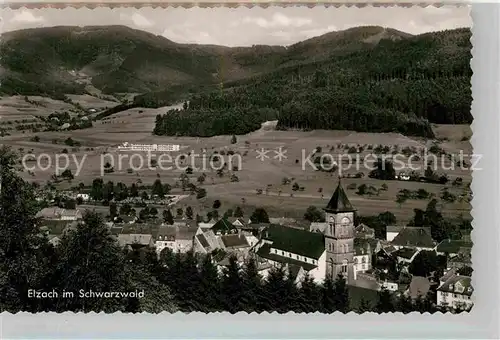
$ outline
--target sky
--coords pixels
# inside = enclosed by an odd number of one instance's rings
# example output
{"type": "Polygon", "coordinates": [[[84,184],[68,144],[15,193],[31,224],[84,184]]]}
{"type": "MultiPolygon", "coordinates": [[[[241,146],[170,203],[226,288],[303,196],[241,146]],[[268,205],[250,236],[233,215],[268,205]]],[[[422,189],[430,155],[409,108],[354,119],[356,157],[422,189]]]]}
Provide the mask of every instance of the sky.
{"type": "Polygon", "coordinates": [[[313,8],[303,7],[280,7],[274,6],[266,8],[257,7],[253,8],[240,7],[236,8],[140,8],[116,8],[76,9],[72,8],[58,9],[0,9],[1,24],[0,31],[5,32],[19,29],[56,26],[123,25],[150,32],[180,43],[212,44],[230,46],[249,46],[257,44],[276,45],[288,45],[332,31],[336,31],[358,26],[375,25],[392,28],[413,34],[463,27],[471,27],[470,6],[417,7],[345,7],[331,7],[317,6],[313,8]]]}

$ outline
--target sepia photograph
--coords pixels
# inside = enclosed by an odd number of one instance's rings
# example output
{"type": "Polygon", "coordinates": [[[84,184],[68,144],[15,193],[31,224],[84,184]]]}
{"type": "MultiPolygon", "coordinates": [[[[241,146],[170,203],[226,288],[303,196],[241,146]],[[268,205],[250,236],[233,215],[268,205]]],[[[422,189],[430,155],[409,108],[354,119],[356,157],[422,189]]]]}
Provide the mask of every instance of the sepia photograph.
{"type": "Polygon", "coordinates": [[[0,312],[91,312],[158,313],[165,312],[392,313],[468,313],[474,306],[474,289],[472,285],[472,176],[482,158],[472,150],[471,25],[469,5],[435,7],[381,7],[151,8],[1,8],[2,30],[0,37],[0,312]]]}

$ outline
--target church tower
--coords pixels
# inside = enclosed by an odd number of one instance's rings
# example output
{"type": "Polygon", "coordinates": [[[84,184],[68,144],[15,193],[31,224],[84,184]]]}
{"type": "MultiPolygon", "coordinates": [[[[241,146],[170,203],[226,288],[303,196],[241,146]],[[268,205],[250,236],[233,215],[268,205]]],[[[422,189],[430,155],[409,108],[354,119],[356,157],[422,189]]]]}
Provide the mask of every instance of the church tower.
{"type": "Polygon", "coordinates": [[[325,237],[326,257],[326,274],[331,275],[334,280],[339,274],[343,275],[348,283],[354,281],[354,269],[353,265],[354,259],[354,212],[356,211],[351,204],[341,184],[339,178],[339,183],[329,202],[324,210],[326,213],[326,220],[327,226],[324,232],[325,237]]]}

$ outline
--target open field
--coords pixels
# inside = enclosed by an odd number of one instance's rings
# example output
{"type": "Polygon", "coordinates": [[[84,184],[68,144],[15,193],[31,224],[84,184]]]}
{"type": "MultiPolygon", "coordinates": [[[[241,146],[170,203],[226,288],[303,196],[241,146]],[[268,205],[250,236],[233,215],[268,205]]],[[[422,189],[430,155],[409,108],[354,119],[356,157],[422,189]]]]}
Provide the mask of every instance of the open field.
{"type": "MultiPolygon", "coordinates": [[[[304,158],[319,146],[335,160],[348,153],[344,146],[365,146],[365,150],[359,154],[363,157],[370,153],[368,146],[384,145],[393,148],[415,147],[418,151],[430,147],[432,141],[406,137],[399,134],[360,133],[348,131],[275,131],[272,124],[265,125],[262,129],[243,136],[237,136],[237,144],[230,144],[231,136],[220,136],[208,138],[172,137],[161,137],[152,135],[156,115],[167,111],[169,107],[156,109],[135,108],[112,115],[101,121],[93,122],[92,128],[67,132],[37,132],[40,142],[31,142],[32,133],[23,134],[19,133],[1,138],[1,143],[17,149],[22,148],[25,153],[31,150],[35,156],[45,153],[53,156],[52,163],[56,154],[67,148],[70,161],[69,167],[76,176],[72,183],[62,182],[60,187],[69,187],[82,182],[89,185],[94,178],[101,176],[101,167],[106,161],[113,164],[115,172],[104,175],[104,180],[130,184],[139,180],[144,184],[152,184],[158,177],[165,183],[175,185],[184,169],[167,170],[173,163],[163,164],[165,170],[149,168],[148,153],[141,153],[145,163],[141,170],[127,171],[132,166],[139,167],[139,161],[130,162],[131,153],[118,152],[115,147],[124,142],[147,144],[180,144],[183,150],[179,153],[171,153],[172,159],[182,153],[198,154],[193,163],[189,158],[180,163],[184,168],[190,165],[194,173],[188,177],[198,186],[197,179],[204,172],[207,177],[202,186],[207,190],[207,197],[201,200],[191,197],[181,202],[180,207],[192,206],[196,213],[204,214],[211,209],[213,200],[218,199],[222,202],[221,212],[239,205],[249,214],[254,207],[262,206],[272,215],[301,217],[308,206],[313,205],[323,208],[337,183],[337,173],[315,171],[304,158]],[[233,151],[237,154],[231,158],[226,154],[218,156],[229,165],[222,178],[209,166],[204,168],[202,154],[210,155],[216,150],[233,151]],[[62,142],[69,137],[82,144],[77,148],[70,148],[62,142]],[[263,149],[269,151],[266,158],[260,160],[256,151],[263,149]],[[281,161],[273,158],[281,147],[285,156],[281,161]],[[76,174],[75,160],[84,164],[80,173],[76,174]],[[296,182],[304,190],[292,192],[292,186],[296,182]],[[230,182],[232,172],[238,177],[239,182],[230,182]],[[290,184],[283,185],[282,181],[285,177],[291,180],[290,184]],[[240,166],[240,171],[232,171],[233,166],[240,166]],[[263,193],[258,195],[256,189],[262,189],[263,193]],[[103,157],[104,152],[110,152],[109,156],[103,157]],[[54,139],[59,140],[58,144],[53,144],[54,139]]],[[[438,173],[446,173],[451,180],[457,177],[463,178],[464,185],[452,188],[451,181],[447,185],[398,181],[384,181],[367,178],[369,171],[362,162],[342,172],[345,176],[363,172],[365,176],[357,179],[347,178],[343,180],[344,188],[354,183],[358,186],[362,184],[379,188],[385,183],[388,187],[377,196],[360,196],[355,194],[355,190],[347,190],[350,199],[362,215],[373,215],[386,211],[392,211],[400,221],[408,221],[413,215],[413,208],[424,208],[429,200],[408,200],[400,206],[395,201],[398,191],[405,188],[412,190],[424,189],[438,198],[444,187],[457,196],[464,192],[465,184],[471,181],[470,171],[455,167],[451,169],[451,162],[445,163],[450,169],[437,170],[438,173]]],[[[464,139],[472,135],[467,125],[435,125],[434,129],[441,147],[449,153],[471,152],[470,143],[464,139]]],[[[47,99],[47,107],[30,105],[20,97],[0,98],[4,117],[19,115],[19,108],[37,110],[32,114],[47,115],[58,107],[66,109],[72,105],[47,99]]],[[[470,207],[469,202],[458,202],[442,204],[443,213],[448,216],[469,215],[470,207]]],[[[45,171],[34,169],[34,174],[23,173],[24,179],[42,182],[49,180],[55,170],[55,163],[45,171]]],[[[86,97],[81,98],[94,106],[105,105],[105,101],[86,97]]],[[[413,164],[420,166],[422,174],[426,166],[422,160],[413,164]]]]}

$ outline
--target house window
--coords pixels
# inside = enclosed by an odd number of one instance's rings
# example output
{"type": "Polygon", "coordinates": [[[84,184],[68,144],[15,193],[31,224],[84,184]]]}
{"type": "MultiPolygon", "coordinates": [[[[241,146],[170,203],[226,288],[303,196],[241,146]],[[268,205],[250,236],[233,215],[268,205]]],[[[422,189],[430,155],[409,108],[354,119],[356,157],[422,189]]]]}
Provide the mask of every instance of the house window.
{"type": "Polygon", "coordinates": [[[358,260],[357,258],[354,258],[354,263],[357,264],[358,260]]]}
{"type": "Polygon", "coordinates": [[[283,252],[282,250],[281,255],[284,256],[284,251],[283,252]]]}
{"type": "Polygon", "coordinates": [[[364,264],[362,264],[362,269],[365,270],[366,269],[366,265],[364,264]]]}
{"type": "Polygon", "coordinates": [[[362,263],[366,263],[366,259],[364,256],[362,259],[362,263]]]}
{"type": "Polygon", "coordinates": [[[297,260],[299,260],[299,255],[296,256],[297,260]]]}

